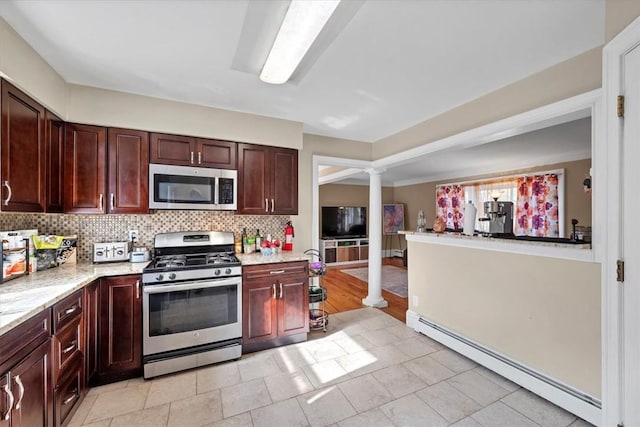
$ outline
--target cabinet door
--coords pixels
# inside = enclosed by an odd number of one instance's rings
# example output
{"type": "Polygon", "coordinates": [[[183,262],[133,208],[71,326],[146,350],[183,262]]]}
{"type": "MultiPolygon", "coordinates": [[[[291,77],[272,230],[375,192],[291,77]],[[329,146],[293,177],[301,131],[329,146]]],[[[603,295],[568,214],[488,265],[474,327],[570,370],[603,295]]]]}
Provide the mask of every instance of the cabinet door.
{"type": "Polygon", "coordinates": [[[2,202],[0,206],[0,210],[6,211],[29,212],[44,212],[45,206],[45,157],[44,134],[45,127],[44,118],[44,108],[32,99],[9,83],[2,79],[1,88],[1,117],[0,150],[2,154],[0,166],[1,192],[2,202]]]}
{"type": "Polygon", "coordinates": [[[141,375],[142,351],[141,345],[142,335],[141,300],[140,275],[134,276],[124,276],[105,279],[101,279],[100,288],[100,324],[99,337],[100,341],[99,373],[100,379],[123,379],[141,375]]]}
{"type": "Polygon", "coordinates": [[[278,302],[278,336],[282,336],[308,332],[309,318],[308,305],[309,299],[308,286],[308,275],[302,276],[294,276],[284,277],[277,282],[278,302]]]}
{"type": "Polygon", "coordinates": [[[149,152],[149,140],[147,132],[123,129],[109,128],[108,133],[108,213],[118,213],[123,214],[148,213],[148,174],[149,152]]]}
{"type": "Polygon", "coordinates": [[[53,426],[53,404],[51,392],[53,387],[50,382],[51,348],[51,343],[48,339],[12,369],[9,376],[15,401],[11,415],[11,427],[21,426],[27,427],[53,426]]]}
{"type": "Polygon", "coordinates": [[[267,187],[270,185],[269,162],[269,152],[268,147],[259,146],[248,144],[238,144],[238,213],[245,214],[266,214],[270,213],[270,189],[267,187]]]}
{"type": "Polygon", "coordinates": [[[9,373],[0,373],[0,392],[0,427],[10,427],[10,399],[7,390],[10,391],[9,386],[10,382],[9,373]]]}
{"type": "Polygon", "coordinates": [[[279,148],[271,148],[272,153],[271,158],[271,164],[269,169],[271,173],[270,192],[270,212],[275,214],[286,215],[298,215],[298,150],[279,148]]]}
{"type": "Polygon", "coordinates": [[[153,133],[150,136],[150,163],[177,165],[194,165],[196,160],[196,145],[195,138],[182,136],[153,133]]]}
{"type": "Polygon", "coordinates": [[[250,344],[265,341],[276,338],[277,334],[277,319],[276,306],[274,297],[275,285],[275,281],[271,280],[261,279],[259,280],[243,281],[243,344],[250,344]]]}
{"type": "Polygon", "coordinates": [[[237,143],[229,141],[225,141],[208,139],[197,139],[197,165],[205,167],[224,169],[236,169],[237,165],[237,143]]]}
{"type": "Polygon", "coordinates": [[[64,212],[69,213],[81,213],[92,214],[105,212],[106,202],[106,129],[101,127],[73,124],[67,124],[65,140],[65,180],[64,197],[65,203],[64,212]]]}
{"type": "Polygon", "coordinates": [[[98,371],[98,353],[99,303],[99,281],[96,280],[85,287],[84,292],[85,302],[84,306],[85,326],[85,341],[86,385],[92,384],[98,371]]]}
{"type": "Polygon", "coordinates": [[[64,141],[65,133],[64,122],[52,113],[46,110],[45,115],[45,142],[46,164],[46,212],[55,213],[59,213],[63,212],[64,204],[64,141]]]}

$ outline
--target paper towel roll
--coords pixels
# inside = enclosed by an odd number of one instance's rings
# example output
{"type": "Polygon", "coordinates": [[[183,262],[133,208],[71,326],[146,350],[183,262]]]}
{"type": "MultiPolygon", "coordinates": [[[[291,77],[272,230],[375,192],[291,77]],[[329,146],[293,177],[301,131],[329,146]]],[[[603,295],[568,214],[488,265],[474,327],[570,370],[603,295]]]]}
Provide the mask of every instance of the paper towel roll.
{"type": "Polygon", "coordinates": [[[477,210],[475,206],[470,202],[464,206],[464,217],[463,234],[468,235],[474,235],[475,222],[477,210]]]}

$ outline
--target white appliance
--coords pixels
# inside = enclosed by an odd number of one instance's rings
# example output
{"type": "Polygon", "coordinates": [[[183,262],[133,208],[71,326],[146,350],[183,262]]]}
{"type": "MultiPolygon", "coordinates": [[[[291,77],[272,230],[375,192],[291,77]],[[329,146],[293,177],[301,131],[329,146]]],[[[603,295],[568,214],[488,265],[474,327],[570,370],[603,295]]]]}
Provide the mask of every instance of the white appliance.
{"type": "Polygon", "coordinates": [[[149,209],[182,209],[205,210],[237,210],[237,171],[233,170],[169,165],[149,164],[149,209]]]}
{"type": "Polygon", "coordinates": [[[102,242],[93,244],[93,262],[98,263],[115,262],[128,261],[129,257],[128,242],[102,242]]]}

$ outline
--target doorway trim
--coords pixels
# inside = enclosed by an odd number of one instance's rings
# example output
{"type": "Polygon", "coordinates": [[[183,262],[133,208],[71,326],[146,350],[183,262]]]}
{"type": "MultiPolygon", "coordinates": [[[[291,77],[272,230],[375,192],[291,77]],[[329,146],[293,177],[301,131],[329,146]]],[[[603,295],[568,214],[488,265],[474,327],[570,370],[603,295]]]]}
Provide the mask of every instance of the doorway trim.
{"type": "MultiPolygon", "coordinates": [[[[620,173],[622,165],[623,121],[617,117],[617,97],[624,94],[623,57],[634,48],[640,46],[640,17],[636,19],[603,48],[603,99],[606,133],[602,143],[607,161],[606,166],[606,184],[601,188],[606,189],[607,197],[606,204],[603,210],[607,232],[602,267],[602,283],[603,291],[602,312],[603,356],[603,380],[602,384],[603,404],[602,425],[616,425],[624,422],[628,412],[624,402],[640,396],[626,396],[624,381],[625,368],[624,351],[625,343],[623,286],[616,279],[616,261],[624,258],[622,234],[624,231],[622,223],[622,204],[621,189],[624,184],[624,175],[620,173]]],[[[638,368],[640,361],[626,361],[638,368]]]]}

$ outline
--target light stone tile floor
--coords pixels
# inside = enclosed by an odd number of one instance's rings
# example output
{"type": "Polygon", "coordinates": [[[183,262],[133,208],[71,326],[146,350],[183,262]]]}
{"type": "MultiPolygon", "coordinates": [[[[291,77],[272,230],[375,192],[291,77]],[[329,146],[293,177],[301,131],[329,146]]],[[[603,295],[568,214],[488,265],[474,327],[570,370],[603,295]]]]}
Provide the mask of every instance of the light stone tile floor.
{"type": "Polygon", "coordinates": [[[591,425],[423,335],[416,333],[401,322],[376,309],[364,308],[331,315],[328,332],[312,332],[307,342],[245,355],[242,359],[149,380],[138,379],[125,381],[91,389],[71,421],[69,427],[164,426],[341,426],[455,426],[459,427],[530,426],[585,427],[591,425]]]}

